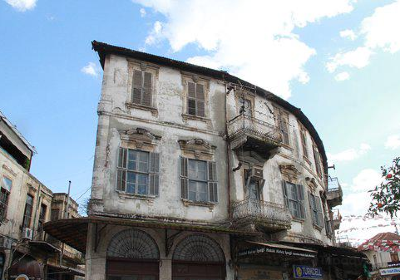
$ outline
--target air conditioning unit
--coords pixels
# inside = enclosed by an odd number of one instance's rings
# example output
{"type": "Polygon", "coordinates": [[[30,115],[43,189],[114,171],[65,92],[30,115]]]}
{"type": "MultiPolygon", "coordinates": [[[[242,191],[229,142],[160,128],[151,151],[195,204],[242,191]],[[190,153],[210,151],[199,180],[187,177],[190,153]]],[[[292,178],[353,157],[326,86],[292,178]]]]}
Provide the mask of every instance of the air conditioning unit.
{"type": "Polygon", "coordinates": [[[32,240],[33,236],[33,230],[29,228],[24,228],[22,234],[22,239],[25,239],[32,240]]]}
{"type": "Polygon", "coordinates": [[[12,244],[12,240],[9,238],[5,236],[0,236],[0,248],[9,249],[11,248],[12,244]]]}
{"type": "Polygon", "coordinates": [[[263,179],[263,169],[259,168],[251,168],[250,171],[250,176],[256,179],[263,179]]]}

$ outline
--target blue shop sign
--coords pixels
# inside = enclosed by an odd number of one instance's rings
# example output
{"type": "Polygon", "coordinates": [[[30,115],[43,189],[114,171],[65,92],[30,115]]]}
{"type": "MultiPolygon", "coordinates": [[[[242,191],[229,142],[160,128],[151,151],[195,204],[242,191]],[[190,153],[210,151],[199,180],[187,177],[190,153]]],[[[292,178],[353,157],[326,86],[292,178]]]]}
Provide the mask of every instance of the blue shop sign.
{"type": "Polygon", "coordinates": [[[320,268],[311,267],[302,265],[294,265],[293,268],[294,278],[297,279],[322,279],[322,269],[320,268]]]}

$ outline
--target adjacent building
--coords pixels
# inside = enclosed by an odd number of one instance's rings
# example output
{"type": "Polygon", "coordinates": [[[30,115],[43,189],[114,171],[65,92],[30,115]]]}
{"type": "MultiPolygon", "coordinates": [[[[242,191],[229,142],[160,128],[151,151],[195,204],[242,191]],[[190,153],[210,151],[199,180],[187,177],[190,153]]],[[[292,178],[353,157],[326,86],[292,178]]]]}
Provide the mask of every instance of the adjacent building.
{"type": "MultiPolygon", "coordinates": [[[[0,111],[0,185],[1,189],[0,198],[0,279],[14,279],[19,275],[24,274],[37,280],[48,279],[74,279],[75,275],[84,276],[83,272],[75,269],[84,262],[81,253],[70,247],[59,243],[59,241],[49,238],[43,230],[43,225],[51,219],[57,211],[65,211],[66,207],[56,202],[62,199],[66,201],[67,194],[55,194],[29,172],[35,148],[25,139],[4,115],[0,111]]],[[[70,217],[77,217],[77,203],[71,199],[69,210],[70,217]]],[[[67,216],[63,215],[56,218],[64,218],[67,216]]]]}
{"type": "Polygon", "coordinates": [[[397,234],[389,232],[384,233],[380,233],[369,239],[360,245],[358,249],[366,254],[372,265],[372,278],[377,279],[400,280],[400,236],[397,234]]]}
{"type": "Polygon", "coordinates": [[[92,188],[88,217],[47,223],[44,228],[47,232],[86,254],[86,279],[101,280],[144,279],[148,280],[231,279],[354,279],[362,274],[362,264],[367,261],[364,255],[354,250],[334,247],[335,242],[332,207],[342,204],[342,193],[339,185],[328,187],[328,165],[323,143],[313,125],[300,109],[268,91],[225,72],[94,41],[92,46],[99,56],[104,72],[101,97],[98,107],[98,124],[92,188]]]}

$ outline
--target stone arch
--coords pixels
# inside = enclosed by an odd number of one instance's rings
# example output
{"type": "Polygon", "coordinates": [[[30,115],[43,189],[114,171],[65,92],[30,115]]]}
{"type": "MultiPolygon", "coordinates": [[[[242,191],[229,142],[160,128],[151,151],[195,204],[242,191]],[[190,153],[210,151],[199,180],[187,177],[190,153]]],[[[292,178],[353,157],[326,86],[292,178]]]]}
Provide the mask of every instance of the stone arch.
{"type": "Polygon", "coordinates": [[[108,247],[107,252],[107,257],[114,257],[132,259],[159,259],[159,249],[154,239],[147,233],[141,230],[133,229],[127,229],[116,234],[111,240],[108,247]]]}
{"type": "Polygon", "coordinates": [[[225,262],[224,254],[219,244],[209,237],[204,235],[190,235],[181,241],[176,247],[174,251],[173,258],[174,261],[182,261],[205,262],[216,262],[221,263],[225,262]]]}

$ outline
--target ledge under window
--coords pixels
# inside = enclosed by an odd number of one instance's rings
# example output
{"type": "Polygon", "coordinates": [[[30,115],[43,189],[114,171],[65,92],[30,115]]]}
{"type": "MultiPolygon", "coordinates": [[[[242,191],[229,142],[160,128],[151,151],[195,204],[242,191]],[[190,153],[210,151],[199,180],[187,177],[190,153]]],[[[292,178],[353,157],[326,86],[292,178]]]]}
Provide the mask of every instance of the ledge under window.
{"type": "Polygon", "coordinates": [[[215,207],[215,203],[211,202],[208,202],[194,201],[186,199],[182,199],[183,204],[187,207],[188,206],[193,206],[208,207],[211,211],[215,207]]]}
{"type": "Polygon", "coordinates": [[[135,194],[127,193],[122,191],[118,191],[117,189],[116,193],[117,192],[120,198],[135,199],[145,200],[149,201],[153,201],[153,200],[158,197],[154,195],[145,195],[135,194]]]}
{"type": "Polygon", "coordinates": [[[318,225],[313,223],[313,227],[316,229],[321,232],[324,227],[322,225],[322,227],[318,225]]]}
{"type": "Polygon", "coordinates": [[[158,109],[154,107],[148,106],[143,105],[130,102],[126,102],[125,104],[127,108],[132,109],[137,109],[142,110],[149,111],[151,112],[153,116],[158,116],[158,109]]]}
{"type": "Polygon", "coordinates": [[[182,114],[182,117],[185,121],[190,120],[195,120],[204,122],[208,124],[212,123],[211,122],[211,119],[204,117],[193,115],[187,114],[183,113],[185,114],[182,114]]]}

